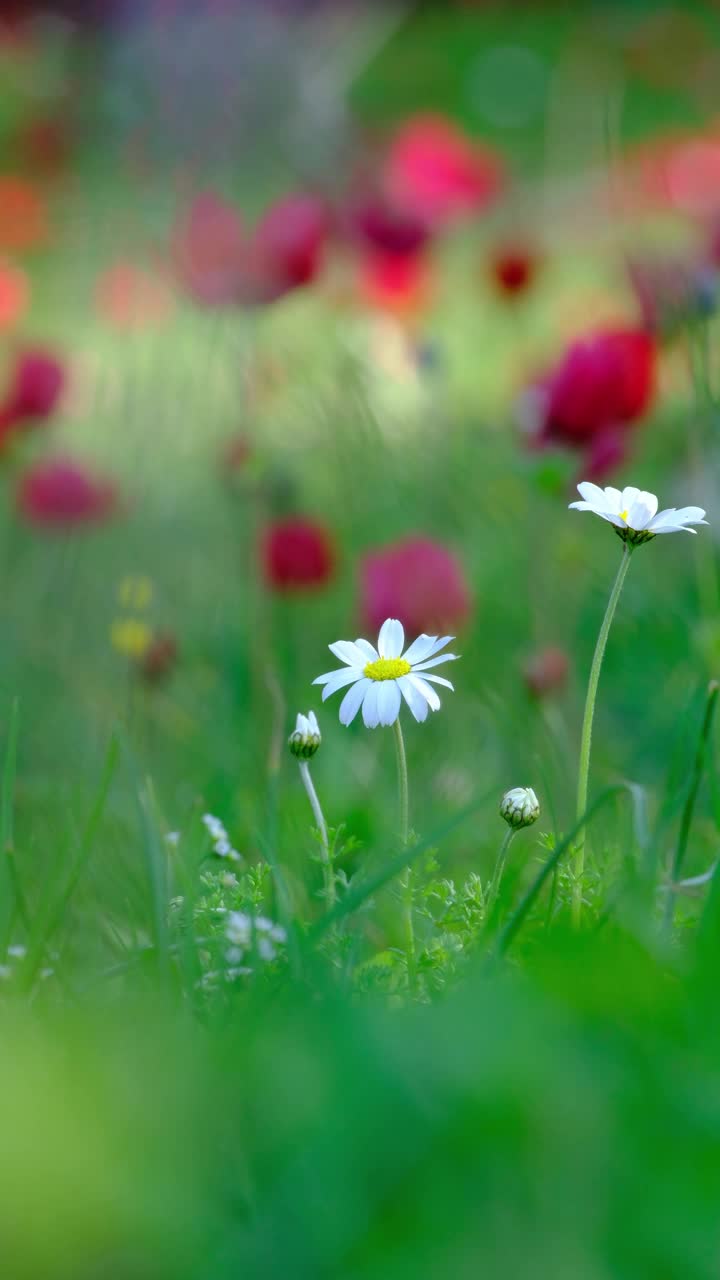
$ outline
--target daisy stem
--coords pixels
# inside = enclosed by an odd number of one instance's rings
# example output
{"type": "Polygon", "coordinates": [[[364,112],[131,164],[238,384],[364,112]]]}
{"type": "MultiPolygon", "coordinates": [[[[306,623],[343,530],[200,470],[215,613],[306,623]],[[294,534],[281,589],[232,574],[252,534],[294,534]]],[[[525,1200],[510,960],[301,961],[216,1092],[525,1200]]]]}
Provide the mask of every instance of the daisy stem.
{"type": "Polygon", "coordinates": [[[488,891],[486,909],[486,915],[488,919],[498,896],[506,862],[508,849],[513,838],[516,833],[514,829],[509,827],[507,830],[499,852],[488,891]]]}
{"type": "MultiPolygon", "coordinates": [[[[579,821],[586,812],[593,723],[598,683],[609,632],[630,562],[632,549],[626,541],[623,548],[622,557],[616,578],[612,588],[596,645],[591,667],[585,703],[580,750],[577,795],[576,816],[579,821]]],[[[577,927],[581,921],[583,897],[583,880],[585,853],[585,827],[580,830],[575,848],[573,868],[574,880],[572,895],[572,923],[577,927]]]]}
{"type": "Polygon", "coordinates": [[[308,797],[315,821],[321,837],[323,872],[325,884],[325,895],[327,910],[331,909],[336,904],[335,883],[330,853],[327,827],[317,794],[314,787],[307,761],[301,760],[299,764],[300,775],[308,797]]]}
{"type": "MultiPolygon", "coordinates": [[[[409,832],[409,809],[407,764],[403,733],[398,715],[393,724],[396,749],[399,798],[399,832],[403,848],[407,847],[409,832]]],[[[403,918],[409,989],[414,992],[416,984],[416,951],[414,930],[412,872],[409,865],[401,882],[403,909],[403,918]]]]}

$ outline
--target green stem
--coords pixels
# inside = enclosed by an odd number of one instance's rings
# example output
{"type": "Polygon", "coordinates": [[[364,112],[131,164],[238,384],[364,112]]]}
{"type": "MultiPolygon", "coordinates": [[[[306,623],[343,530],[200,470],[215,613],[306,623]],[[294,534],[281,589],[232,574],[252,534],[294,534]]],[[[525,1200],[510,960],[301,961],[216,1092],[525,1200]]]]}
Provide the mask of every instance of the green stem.
{"type": "Polygon", "coordinates": [[[322,810],[311,776],[308,761],[300,760],[299,765],[300,773],[321,839],[323,870],[325,889],[326,906],[329,911],[334,907],[336,899],[335,888],[335,881],[330,853],[327,827],[322,810]]]}
{"type": "MultiPolygon", "coordinates": [[[[576,818],[581,819],[587,807],[588,784],[593,723],[598,683],[608,636],[630,561],[632,550],[630,544],[625,542],[620,565],[614,582],[598,637],[591,667],[585,703],[580,750],[577,795],[576,818]]],[[[585,842],[585,827],[580,829],[575,851],[573,865],[574,880],[572,896],[572,918],[575,926],[579,925],[582,913],[585,842]]]]}
{"type": "Polygon", "coordinates": [[[513,828],[508,827],[499,852],[488,891],[486,909],[486,920],[489,918],[498,896],[506,862],[508,849],[513,838],[516,833],[513,828]]]}
{"type": "Polygon", "coordinates": [[[709,683],[705,711],[695,754],[690,784],[682,814],[677,844],[671,866],[665,911],[665,927],[668,932],[673,928],[675,910],[675,886],[680,874],[685,855],[696,800],[703,774],[708,742],[720,686],[714,680],[709,683]]]}
{"type": "MultiPolygon", "coordinates": [[[[414,930],[412,872],[409,865],[401,882],[403,913],[403,926],[408,972],[408,985],[411,992],[416,988],[416,951],[414,930]]],[[[403,733],[398,715],[393,726],[395,740],[398,778],[399,806],[399,833],[403,848],[407,847],[409,832],[409,808],[407,764],[403,733]]]]}

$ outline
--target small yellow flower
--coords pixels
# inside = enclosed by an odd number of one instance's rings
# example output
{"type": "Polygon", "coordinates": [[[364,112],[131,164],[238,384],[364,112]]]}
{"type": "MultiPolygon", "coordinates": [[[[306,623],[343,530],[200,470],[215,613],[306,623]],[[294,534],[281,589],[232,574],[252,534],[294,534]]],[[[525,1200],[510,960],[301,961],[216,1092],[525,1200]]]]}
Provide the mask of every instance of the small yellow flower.
{"type": "Polygon", "coordinates": [[[111,642],[114,649],[126,657],[137,660],[141,659],[147,651],[152,641],[153,635],[151,627],[142,620],[133,618],[116,619],[112,624],[110,631],[111,642]]]}
{"type": "Polygon", "coordinates": [[[144,610],[152,601],[154,593],[153,581],[148,577],[141,575],[128,575],[122,579],[119,585],[117,595],[118,601],[123,607],[144,610]]]}

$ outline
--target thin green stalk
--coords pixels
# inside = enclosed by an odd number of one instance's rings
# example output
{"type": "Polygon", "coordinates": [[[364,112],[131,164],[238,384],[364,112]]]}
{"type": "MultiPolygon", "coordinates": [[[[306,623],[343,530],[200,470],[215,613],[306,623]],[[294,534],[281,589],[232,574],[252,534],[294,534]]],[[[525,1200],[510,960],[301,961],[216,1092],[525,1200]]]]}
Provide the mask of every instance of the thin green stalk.
{"type": "Polygon", "coordinates": [[[508,849],[513,838],[516,833],[513,828],[508,827],[499,852],[488,891],[486,909],[486,919],[489,919],[498,896],[506,862],[508,849]]]}
{"type": "MultiPolygon", "coordinates": [[[[593,723],[598,683],[609,632],[630,562],[632,549],[627,541],[624,545],[621,561],[598,636],[591,667],[586,697],[581,739],[577,793],[576,816],[578,822],[586,810],[593,723]]],[[[572,918],[575,926],[579,925],[582,913],[585,842],[585,829],[581,826],[575,851],[573,865],[574,880],[572,899],[572,918]]]]}
{"type": "MultiPolygon", "coordinates": [[[[395,738],[398,781],[399,803],[399,834],[403,848],[407,847],[409,832],[409,800],[407,762],[403,734],[399,714],[393,725],[395,738]]],[[[403,926],[408,972],[408,983],[410,990],[414,990],[416,985],[416,951],[414,930],[412,868],[408,865],[401,883],[403,911],[403,926]]]]}
{"type": "Polygon", "coordinates": [[[690,784],[682,814],[677,843],[670,869],[670,878],[665,909],[665,928],[669,932],[673,925],[675,910],[675,895],[674,886],[678,879],[685,855],[695,804],[703,773],[708,742],[720,685],[714,680],[709,683],[705,711],[695,754],[690,784]]]}
{"type": "Polygon", "coordinates": [[[329,911],[334,907],[336,899],[335,886],[335,879],[331,861],[327,827],[319,800],[310,774],[309,765],[306,760],[299,760],[299,768],[301,777],[321,838],[326,907],[329,911]]]}

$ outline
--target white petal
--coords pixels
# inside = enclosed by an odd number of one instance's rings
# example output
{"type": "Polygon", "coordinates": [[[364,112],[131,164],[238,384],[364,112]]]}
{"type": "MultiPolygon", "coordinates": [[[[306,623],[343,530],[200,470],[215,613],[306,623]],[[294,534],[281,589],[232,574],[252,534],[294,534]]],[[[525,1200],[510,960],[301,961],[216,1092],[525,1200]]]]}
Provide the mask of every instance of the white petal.
{"type": "Polygon", "coordinates": [[[617,513],[622,509],[622,496],[621,491],[611,486],[607,486],[604,491],[607,509],[617,513]]]}
{"type": "Polygon", "coordinates": [[[403,658],[413,664],[428,658],[450,641],[454,637],[443,637],[431,636],[423,633],[417,637],[403,654],[403,658]]]}
{"type": "Polygon", "coordinates": [[[432,710],[438,710],[441,704],[438,696],[430,685],[420,677],[414,674],[409,674],[405,678],[411,682],[418,691],[427,701],[432,710]]]}
{"type": "Polygon", "coordinates": [[[645,495],[642,492],[636,500],[628,510],[627,521],[627,525],[631,528],[635,530],[641,531],[646,529],[655,515],[657,504],[657,499],[655,499],[655,510],[651,504],[645,500],[648,496],[652,498],[653,495],[645,495]]]}
{"type": "Polygon", "coordinates": [[[696,535],[698,530],[687,525],[681,524],[666,524],[662,526],[651,530],[654,534],[661,535],[671,533],[684,531],[696,535]]]}
{"type": "Polygon", "coordinates": [[[382,625],[378,639],[378,649],[381,657],[391,659],[400,657],[404,646],[404,630],[402,625],[397,619],[387,619],[382,625]]]}
{"type": "Polygon", "coordinates": [[[358,649],[360,649],[364,655],[366,661],[376,661],[379,656],[377,649],[368,641],[362,638],[358,638],[354,642],[358,649]]]}
{"type": "Polygon", "coordinates": [[[583,511],[588,510],[598,513],[595,505],[587,501],[575,501],[570,503],[568,509],[574,509],[583,511]]]}
{"type": "Polygon", "coordinates": [[[366,678],[362,678],[349,689],[342,700],[339,711],[340,722],[344,725],[349,725],[355,717],[372,682],[366,678]]]}
{"type": "Polygon", "coordinates": [[[303,733],[307,732],[307,718],[302,714],[298,712],[296,720],[295,732],[303,733]]]}
{"type": "Polygon", "coordinates": [[[621,510],[628,510],[632,506],[639,496],[641,491],[636,487],[628,486],[622,490],[621,499],[621,510]]]}
{"type": "Polygon", "coordinates": [[[327,682],[323,690],[322,697],[323,702],[338,690],[362,678],[363,674],[362,669],[356,668],[345,668],[336,672],[333,679],[327,682]]]}
{"type": "Polygon", "coordinates": [[[694,506],[689,506],[678,509],[675,514],[676,521],[685,525],[690,524],[707,524],[705,517],[706,513],[704,509],[694,506]]]}
{"type": "Polygon", "coordinates": [[[416,689],[407,676],[403,676],[398,679],[397,684],[415,720],[421,723],[425,721],[427,717],[429,708],[427,701],[423,695],[416,689]]]}
{"type": "Polygon", "coordinates": [[[387,726],[392,725],[397,718],[400,709],[401,699],[400,691],[395,680],[379,681],[378,706],[378,711],[380,723],[387,726]]]}
{"type": "Polygon", "coordinates": [[[429,675],[424,678],[429,682],[447,687],[452,691],[454,691],[454,686],[448,679],[434,675],[429,675]]]}
{"type": "Polygon", "coordinates": [[[443,663],[447,661],[451,661],[458,660],[459,655],[449,654],[444,654],[413,665],[413,671],[424,671],[443,663]]]}
{"type": "Polygon", "coordinates": [[[326,684],[338,674],[338,669],[323,674],[314,679],[312,683],[315,685],[326,684]]]}
{"type": "Polygon", "coordinates": [[[379,709],[378,705],[380,682],[374,681],[369,681],[369,687],[366,691],[362,706],[363,720],[366,727],[371,728],[377,727],[380,721],[379,716],[379,709]]]}
{"type": "Polygon", "coordinates": [[[596,513],[600,518],[605,520],[620,528],[627,528],[627,524],[620,516],[610,512],[603,512],[597,511],[596,513]]]}
{"type": "Polygon", "coordinates": [[[350,666],[356,666],[364,667],[367,661],[367,655],[353,642],[341,640],[328,646],[331,652],[343,662],[350,666]]]}
{"type": "Polygon", "coordinates": [[[320,733],[319,726],[315,712],[311,710],[309,713],[308,717],[310,732],[315,734],[320,733]]]}
{"type": "Polygon", "coordinates": [[[607,509],[608,503],[605,492],[602,488],[590,482],[582,482],[577,485],[578,491],[591,508],[598,508],[607,509]]]}

